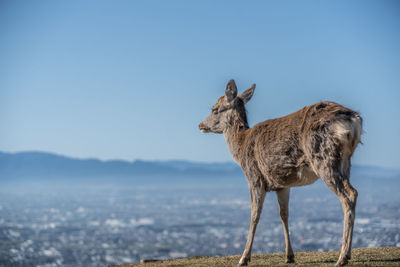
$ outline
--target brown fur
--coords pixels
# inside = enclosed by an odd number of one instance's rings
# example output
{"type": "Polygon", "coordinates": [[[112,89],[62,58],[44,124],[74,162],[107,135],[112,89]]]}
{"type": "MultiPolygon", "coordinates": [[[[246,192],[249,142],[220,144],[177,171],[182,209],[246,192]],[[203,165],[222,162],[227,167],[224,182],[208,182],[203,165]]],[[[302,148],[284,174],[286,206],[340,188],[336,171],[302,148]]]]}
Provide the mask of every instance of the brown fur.
{"type": "Polygon", "coordinates": [[[358,113],[339,104],[332,102],[321,102],[305,107],[298,111],[283,117],[262,122],[251,128],[248,127],[245,105],[253,95],[255,84],[241,95],[237,95],[236,83],[232,80],[227,84],[226,95],[220,98],[214,106],[212,112],[198,127],[204,132],[223,133],[232,156],[241,167],[248,181],[252,203],[251,221],[249,234],[245,249],[239,265],[246,265],[250,259],[251,249],[255,231],[261,212],[266,191],[276,191],[278,196],[281,217],[285,235],[287,262],[294,262],[294,257],[290,242],[288,227],[288,206],[290,187],[306,185],[311,184],[321,177],[326,184],[341,200],[345,216],[342,249],[337,265],[345,265],[350,257],[352,233],[354,222],[357,191],[349,184],[350,168],[350,159],[360,139],[362,128],[362,120],[358,113]]]}

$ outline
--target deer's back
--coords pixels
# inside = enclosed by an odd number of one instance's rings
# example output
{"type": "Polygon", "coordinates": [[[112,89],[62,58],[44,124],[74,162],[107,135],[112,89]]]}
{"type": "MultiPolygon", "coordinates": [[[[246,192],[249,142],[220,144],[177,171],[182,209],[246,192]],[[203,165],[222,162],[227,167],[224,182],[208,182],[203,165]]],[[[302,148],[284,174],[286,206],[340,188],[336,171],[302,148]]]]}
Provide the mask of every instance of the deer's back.
{"type": "Polygon", "coordinates": [[[268,190],[275,190],[280,188],[305,185],[315,182],[318,177],[312,167],[314,148],[318,149],[311,144],[312,140],[326,138],[333,124],[338,122],[351,120],[357,113],[339,104],[331,102],[320,102],[313,105],[305,107],[298,111],[283,117],[262,122],[249,129],[245,132],[242,145],[241,162],[242,167],[246,175],[250,173],[257,174],[254,176],[262,176],[266,185],[268,190]]]}

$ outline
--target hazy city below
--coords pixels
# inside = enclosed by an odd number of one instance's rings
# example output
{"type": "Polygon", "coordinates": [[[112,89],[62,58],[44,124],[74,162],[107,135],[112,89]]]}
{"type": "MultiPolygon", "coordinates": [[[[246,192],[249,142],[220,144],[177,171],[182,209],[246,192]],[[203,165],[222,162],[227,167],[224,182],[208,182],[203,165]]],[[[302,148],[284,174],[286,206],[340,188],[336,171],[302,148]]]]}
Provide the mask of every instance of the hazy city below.
{"type": "MultiPolygon", "coordinates": [[[[175,175],[170,170],[168,175],[153,177],[142,173],[142,177],[134,176],[130,180],[110,177],[97,180],[80,177],[45,179],[29,179],[9,160],[7,167],[0,165],[0,266],[100,266],[125,263],[136,263],[143,259],[161,259],[187,257],[200,255],[217,256],[241,254],[246,241],[250,216],[250,199],[245,179],[231,163],[211,165],[182,162],[152,162],[158,166],[169,166],[181,173],[175,175]],[[18,179],[13,168],[19,170],[24,179],[18,179]],[[229,179],[223,170],[232,175],[229,179]],[[188,177],[179,177],[183,172],[188,177]],[[195,169],[202,175],[195,175],[195,169]]],[[[352,181],[359,193],[353,243],[353,247],[400,246],[400,197],[398,193],[400,178],[398,171],[369,167],[355,166],[352,181]]],[[[319,251],[340,250],[343,217],[340,202],[319,179],[313,186],[293,188],[291,194],[289,222],[293,249],[297,251],[319,251]]],[[[284,252],[284,241],[275,192],[269,192],[266,198],[262,215],[255,238],[253,249],[254,253],[284,252]]],[[[3,158],[10,155],[2,154],[3,158]]]]}

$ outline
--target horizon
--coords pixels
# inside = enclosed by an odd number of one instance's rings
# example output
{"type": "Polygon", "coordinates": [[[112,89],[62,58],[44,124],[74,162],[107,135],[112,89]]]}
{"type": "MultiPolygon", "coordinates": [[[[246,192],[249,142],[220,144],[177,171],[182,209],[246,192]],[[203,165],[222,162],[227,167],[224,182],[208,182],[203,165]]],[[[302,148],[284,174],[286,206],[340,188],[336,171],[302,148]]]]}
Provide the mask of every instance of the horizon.
{"type": "MultiPolygon", "coordinates": [[[[81,161],[90,160],[97,160],[104,163],[109,162],[115,161],[119,161],[129,163],[133,163],[139,161],[155,163],[160,162],[160,163],[173,162],[185,162],[199,164],[230,164],[234,165],[239,168],[241,167],[234,161],[196,161],[185,159],[179,159],[153,160],[147,160],[138,158],[130,160],[128,159],[110,158],[112,159],[104,159],[93,157],[83,157],[85,158],[71,156],[69,155],[56,153],[47,151],[31,150],[11,152],[2,150],[0,150],[0,153],[11,154],[31,153],[46,154],[55,156],[68,158],[74,160],[83,160],[81,161]]],[[[390,167],[386,167],[377,165],[359,164],[352,164],[352,166],[361,167],[367,167],[378,168],[387,170],[400,171],[400,168],[390,167]]]]}
{"type": "Polygon", "coordinates": [[[22,151],[47,151],[76,158],[84,158],[161,161],[179,159],[197,162],[233,162],[222,135],[202,134],[196,126],[210,113],[210,108],[224,92],[226,82],[234,78],[240,92],[257,83],[254,97],[246,106],[250,127],[262,121],[283,116],[322,100],[334,101],[360,112],[364,120],[363,145],[359,145],[353,157],[353,163],[359,165],[380,166],[384,168],[400,168],[399,149],[400,124],[395,123],[400,115],[400,54],[397,47],[400,42],[400,4],[395,1],[366,2],[362,1],[309,2],[288,4],[276,1],[261,2],[203,1],[198,3],[153,1],[139,2],[78,1],[56,2],[43,0],[34,2],[26,1],[3,1],[0,5],[0,98],[0,150],[13,152],[22,151]]]}

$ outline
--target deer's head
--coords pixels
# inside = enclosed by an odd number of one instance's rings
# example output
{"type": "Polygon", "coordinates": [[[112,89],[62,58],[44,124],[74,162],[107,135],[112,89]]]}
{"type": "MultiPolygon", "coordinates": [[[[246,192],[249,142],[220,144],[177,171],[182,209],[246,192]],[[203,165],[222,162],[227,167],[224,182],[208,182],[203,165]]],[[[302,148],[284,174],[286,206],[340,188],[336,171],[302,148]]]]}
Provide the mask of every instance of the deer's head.
{"type": "Polygon", "coordinates": [[[212,108],[210,115],[203,121],[199,124],[199,128],[202,132],[206,133],[210,132],[217,133],[222,133],[229,127],[236,123],[240,126],[238,127],[248,128],[247,121],[246,113],[244,105],[250,100],[253,95],[255,87],[254,83],[249,89],[245,90],[242,94],[238,95],[237,92],[237,88],[234,80],[230,80],[227,85],[225,91],[225,95],[219,98],[216,103],[212,108]]]}

